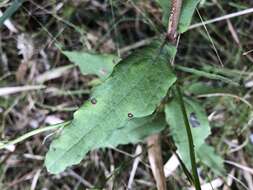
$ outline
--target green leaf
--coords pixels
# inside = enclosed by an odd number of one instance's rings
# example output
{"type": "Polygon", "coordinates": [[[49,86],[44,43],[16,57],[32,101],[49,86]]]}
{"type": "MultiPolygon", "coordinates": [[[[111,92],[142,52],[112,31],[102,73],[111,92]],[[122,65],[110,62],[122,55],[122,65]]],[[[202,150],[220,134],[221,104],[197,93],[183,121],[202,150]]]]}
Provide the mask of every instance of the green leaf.
{"type": "Polygon", "coordinates": [[[157,0],[157,1],[160,5],[162,9],[163,13],[162,19],[162,23],[167,27],[168,23],[169,15],[170,17],[170,13],[171,7],[170,9],[171,5],[171,0],[157,0]]]}
{"type": "Polygon", "coordinates": [[[112,73],[114,65],[115,67],[116,63],[118,63],[120,59],[117,56],[108,54],[99,54],[83,52],[69,51],[62,51],[63,54],[68,57],[69,60],[77,65],[80,69],[83,75],[84,74],[94,74],[98,76],[102,79],[106,79],[112,73]]]}
{"type": "Polygon", "coordinates": [[[22,5],[24,2],[24,0],[14,0],[11,5],[11,6],[7,8],[7,10],[2,14],[4,15],[0,16],[0,27],[2,27],[2,26],[6,20],[10,18],[10,16],[11,18],[13,14],[15,14],[22,5]]]}
{"type": "Polygon", "coordinates": [[[208,166],[212,171],[218,175],[223,176],[223,175],[225,171],[224,166],[224,162],[223,158],[216,154],[214,148],[206,144],[203,144],[199,149],[197,152],[197,155],[201,162],[208,166]]]}
{"type": "MultiPolygon", "coordinates": [[[[171,134],[176,145],[182,158],[182,159],[188,168],[190,168],[189,149],[187,133],[184,124],[183,116],[180,105],[179,101],[175,98],[173,100],[166,105],[165,110],[167,123],[170,125],[171,134]]],[[[209,136],[210,132],[210,128],[209,123],[204,110],[203,109],[196,101],[191,100],[188,98],[184,98],[185,105],[188,117],[189,122],[191,126],[191,129],[193,137],[195,150],[197,152],[200,148],[205,142],[205,139],[209,136]]]]}
{"type": "Polygon", "coordinates": [[[180,33],[183,33],[188,30],[189,25],[190,26],[193,15],[195,10],[197,6],[200,1],[201,0],[183,0],[183,3],[182,10],[180,18],[179,27],[178,29],[180,33]]]}
{"type": "Polygon", "coordinates": [[[178,65],[177,67],[176,65],[176,68],[184,72],[187,72],[197,76],[208,78],[213,80],[217,80],[222,81],[229,84],[236,86],[240,86],[238,85],[240,84],[226,77],[220,76],[222,75],[214,74],[210,73],[205,71],[199,70],[192,68],[182,66],[178,65]]]}
{"type": "Polygon", "coordinates": [[[230,89],[222,87],[215,87],[209,83],[207,82],[202,82],[204,81],[199,82],[195,81],[197,82],[192,82],[192,83],[186,86],[184,90],[188,92],[189,93],[196,95],[206,94],[219,93],[226,93],[230,92],[230,89]]]}
{"type": "MultiPolygon", "coordinates": [[[[200,0],[182,0],[183,2],[180,19],[179,23],[178,30],[180,33],[184,33],[188,28],[190,26],[193,15],[196,8],[200,0]]],[[[167,26],[171,8],[171,0],[158,0],[159,4],[160,4],[163,11],[163,23],[167,26]]]]}
{"type": "Polygon", "coordinates": [[[130,143],[135,144],[142,141],[142,140],[146,138],[152,134],[155,134],[160,132],[165,128],[166,124],[165,119],[163,116],[160,115],[155,117],[153,116],[149,116],[141,118],[135,118],[131,120],[128,121],[124,126],[113,131],[111,135],[104,143],[101,147],[111,147],[115,147],[119,145],[129,144],[130,143]]]}
{"type": "Polygon", "coordinates": [[[99,86],[95,88],[91,96],[91,100],[85,103],[79,110],[74,113],[74,118],[69,127],[64,128],[59,138],[55,139],[51,145],[49,151],[46,156],[45,164],[48,170],[52,173],[58,173],[62,171],[67,167],[80,162],[89,150],[106,145],[105,143],[115,130],[125,126],[131,119],[145,117],[151,115],[166,95],[169,88],[173,85],[176,80],[175,76],[172,72],[168,65],[168,60],[175,54],[175,47],[168,47],[169,51],[164,48],[163,51],[160,51],[161,44],[156,42],[134,53],[127,58],[116,65],[113,72],[109,78],[99,86]],[[174,52],[172,55],[170,52],[174,52]]]}

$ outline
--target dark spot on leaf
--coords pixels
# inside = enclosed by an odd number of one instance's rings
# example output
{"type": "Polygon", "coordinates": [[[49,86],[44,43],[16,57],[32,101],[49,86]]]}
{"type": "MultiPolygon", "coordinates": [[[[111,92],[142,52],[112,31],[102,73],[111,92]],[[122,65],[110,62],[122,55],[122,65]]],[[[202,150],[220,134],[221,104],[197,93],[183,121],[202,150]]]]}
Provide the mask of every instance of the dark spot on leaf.
{"type": "Polygon", "coordinates": [[[133,114],[132,113],[128,113],[128,117],[131,118],[133,118],[133,114]]]}
{"type": "Polygon", "coordinates": [[[106,75],[107,74],[107,70],[103,68],[103,69],[100,70],[100,72],[102,75],[106,75]]]}
{"type": "Polygon", "coordinates": [[[114,58],[113,61],[114,64],[117,64],[117,58],[114,58]]]}
{"type": "Polygon", "coordinates": [[[92,97],[91,102],[94,106],[97,102],[98,101],[94,98],[93,99],[92,97]]]}
{"type": "Polygon", "coordinates": [[[192,127],[195,128],[200,127],[200,123],[196,115],[196,113],[192,112],[190,115],[189,121],[192,127]]]}
{"type": "Polygon", "coordinates": [[[57,149],[53,147],[52,149],[55,153],[56,150],[57,149]]]}

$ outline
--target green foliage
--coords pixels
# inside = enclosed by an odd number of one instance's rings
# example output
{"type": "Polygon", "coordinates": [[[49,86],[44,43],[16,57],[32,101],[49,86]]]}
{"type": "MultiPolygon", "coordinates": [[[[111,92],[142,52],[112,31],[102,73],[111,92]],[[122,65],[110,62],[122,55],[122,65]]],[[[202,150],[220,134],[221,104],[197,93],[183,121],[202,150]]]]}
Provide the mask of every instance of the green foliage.
{"type": "Polygon", "coordinates": [[[216,154],[214,148],[206,144],[203,144],[199,149],[197,153],[198,158],[202,161],[201,162],[208,166],[210,168],[218,175],[219,175],[223,176],[225,168],[224,170],[224,167],[223,162],[224,162],[223,158],[216,154]]]}
{"type": "Polygon", "coordinates": [[[189,93],[196,95],[206,94],[219,93],[225,93],[229,92],[229,89],[219,87],[215,87],[215,88],[206,82],[198,82],[196,81],[186,86],[184,90],[188,92],[189,93]]]}
{"type": "Polygon", "coordinates": [[[235,85],[233,86],[238,86],[240,85],[236,82],[226,77],[220,76],[222,75],[214,74],[213,74],[209,72],[199,70],[192,68],[185,67],[183,66],[177,65],[176,68],[184,72],[191,73],[192,75],[208,78],[214,80],[218,80],[228,84],[235,85]]]}
{"type": "Polygon", "coordinates": [[[180,33],[182,33],[186,32],[191,23],[192,17],[198,4],[201,1],[199,0],[183,0],[183,4],[180,20],[178,29],[180,33]]]}
{"type": "Polygon", "coordinates": [[[68,51],[63,51],[62,53],[66,56],[67,56],[69,60],[77,65],[80,69],[83,75],[84,74],[94,74],[98,76],[102,79],[106,79],[112,72],[113,68],[120,59],[116,56],[108,54],[96,54],[84,52],[68,51]]]}
{"type": "Polygon", "coordinates": [[[141,118],[135,118],[130,120],[122,127],[114,130],[111,135],[104,143],[101,147],[103,146],[106,147],[115,147],[119,145],[129,144],[130,143],[134,144],[140,142],[144,139],[152,134],[155,134],[160,132],[165,128],[166,124],[166,122],[164,116],[160,115],[154,115],[150,116],[149,116],[141,118]]]}
{"type": "Polygon", "coordinates": [[[157,1],[160,5],[162,9],[163,13],[162,21],[165,26],[167,26],[169,17],[170,16],[171,4],[171,0],[157,0],[157,1]]]}
{"type": "MultiPolygon", "coordinates": [[[[183,161],[188,167],[190,166],[189,153],[189,147],[187,134],[186,130],[184,126],[183,115],[181,110],[179,101],[175,98],[172,101],[167,104],[165,108],[166,118],[167,121],[170,126],[171,134],[179,151],[183,161]]],[[[187,98],[184,98],[187,113],[189,122],[191,125],[191,129],[193,137],[194,142],[195,150],[197,153],[199,151],[201,146],[205,143],[205,139],[209,136],[210,132],[210,128],[208,120],[202,107],[195,101],[191,100],[187,98]]]]}
{"type": "Polygon", "coordinates": [[[114,70],[110,77],[101,85],[95,88],[91,96],[91,100],[85,103],[79,110],[74,113],[74,118],[68,127],[64,128],[60,136],[51,143],[50,149],[46,156],[45,164],[48,170],[53,173],[58,173],[62,171],[67,167],[80,162],[88,151],[95,148],[107,146],[110,141],[106,142],[111,136],[114,131],[121,129],[131,120],[151,115],[166,95],[169,89],[177,79],[169,67],[167,62],[175,55],[175,47],[167,46],[161,50],[161,43],[155,42],[149,46],[134,53],[115,66],[114,70]]]}
{"type": "MultiPolygon", "coordinates": [[[[183,3],[182,8],[179,24],[178,29],[179,32],[182,33],[186,32],[191,23],[192,17],[197,6],[200,0],[182,0],[183,3]]],[[[168,21],[171,9],[171,0],[158,0],[158,1],[162,8],[163,12],[163,23],[167,26],[168,21]]]]}

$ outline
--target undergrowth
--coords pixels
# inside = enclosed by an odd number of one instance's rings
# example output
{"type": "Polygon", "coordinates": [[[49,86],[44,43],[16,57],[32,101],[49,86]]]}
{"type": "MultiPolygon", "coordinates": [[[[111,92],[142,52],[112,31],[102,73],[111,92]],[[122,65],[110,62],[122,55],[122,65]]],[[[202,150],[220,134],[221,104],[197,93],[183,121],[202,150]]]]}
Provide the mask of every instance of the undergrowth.
{"type": "MultiPolygon", "coordinates": [[[[20,2],[10,1],[1,1],[0,6],[4,16],[0,18],[1,41],[0,46],[1,57],[0,64],[0,94],[1,154],[0,189],[95,189],[126,189],[129,184],[129,177],[133,170],[133,164],[140,158],[131,189],[154,189],[156,186],[150,171],[147,155],[148,148],[145,144],[145,140],[150,134],[161,133],[162,156],[165,162],[175,155],[176,146],[182,162],[172,176],[167,177],[167,186],[176,189],[186,189],[195,184],[196,176],[192,177],[187,135],[184,126],[188,124],[192,131],[196,154],[198,172],[201,183],[206,184],[215,180],[221,180],[220,189],[252,189],[252,146],[253,142],[252,131],[252,79],[252,14],[243,15],[194,28],[179,28],[183,31],[175,48],[170,44],[163,44],[169,13],[164,11],[164,1],[127,1],[31,1],[20,2]],[[22,87],[15,94],[5,87],[22,87]],[[9,21],[10,25],[2,23],[5,16],[9,21]],[[67,148],[66,153],[59,159],[55,159],[67,148]],[[45,156],[48,151],[45,162],[47,170],[44,165],[45,156]],[[75,142],[80,136],[82,141],[75,142]],[[142,151],[136,154],[140,146],[142,151]],[[62,124],[54,125],[66,121],[62,124]]],[[[219,2],[202,0],[199,4],[192,20],[193,24],[253,7],[252,1],[227,1],[219,2]]]]}

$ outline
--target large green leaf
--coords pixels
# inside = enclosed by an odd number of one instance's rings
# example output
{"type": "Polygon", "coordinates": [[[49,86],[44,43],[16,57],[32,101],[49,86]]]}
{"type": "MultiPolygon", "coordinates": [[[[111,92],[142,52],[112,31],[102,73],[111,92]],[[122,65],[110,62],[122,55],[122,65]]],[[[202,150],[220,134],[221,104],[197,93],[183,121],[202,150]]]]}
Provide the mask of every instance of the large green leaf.
{"type": "Polygon", "coordinates": [[[206,144],[203,144],[199,149],[197,152],[197,155],[199,159],[213,171],[217,174],[223,176],[225,170],[224,167],[224,162],[223,158],[216,154],[214,148],[206,144]]]}
{"type": "MultiPolygon", "coordinates": [[[[175,98],[171,101],[171,102],[167,104],[165,108],[166,118],[167,122],[170,126],[171,133],[174,141],[185,164],[190,168],[189,150],[188,139],[183,117],[179,101],[175,98]]],[[[210,128],[209,123],[204,110],[203,109],[196,101],[191,100],[187,98],[184,98],[187,113],[192,132],[196,153],[205,142],[205,139],[209,136],[210,132],[210,128]]]]}
{"type": "Polygon", "coordinates": [[[165,96],[170,87],[172,86],[176,79],[168,65],[168,60],[175,55],[175,47],[167,47],[160,51],[161,44],[156,42],[134,53],[127,58],[116,65],[112,74],[104,83],[97,87],[95,89],[91,96],[91,100],[85,103],[79,110],[74,113],[74,118],[69,127],[64,128],[60,136],[51,144],[49,152],[47,153],[45,163],[48,170],[53,173],[57,173],[62,171],[67,167],[80,162],[88,151],[98,147],[102,147],[106,141],[116,129],[126,126],[127,122],[135,118],[145,117],[152,114],[165,96]]]}
{"type": "MultiPolygon", "coordinates": [[[[184,33],[188,28],[191,23],[192,17],[197,6],[200,1],[201,0],[182,0],[183,4],[179,23],[178,30],[180,33],[184,33]]],[[[162,8],[163,12],[163,23],[167,26],[171,8],[171,0],[158,0],[158,1],[162,8]]]]}
{"type": "Polygon", "coordinates": [[[84,74],[94,74],[98,76],[102,79],[106,79],[112,72],[113,68],[120,59],[117,56],[109,54],[98,54],[85,52],[69,51],[63,51],[62,53],[67,56],[69,60],[77,65],[80,69],[83,75],[84,74]]]}

